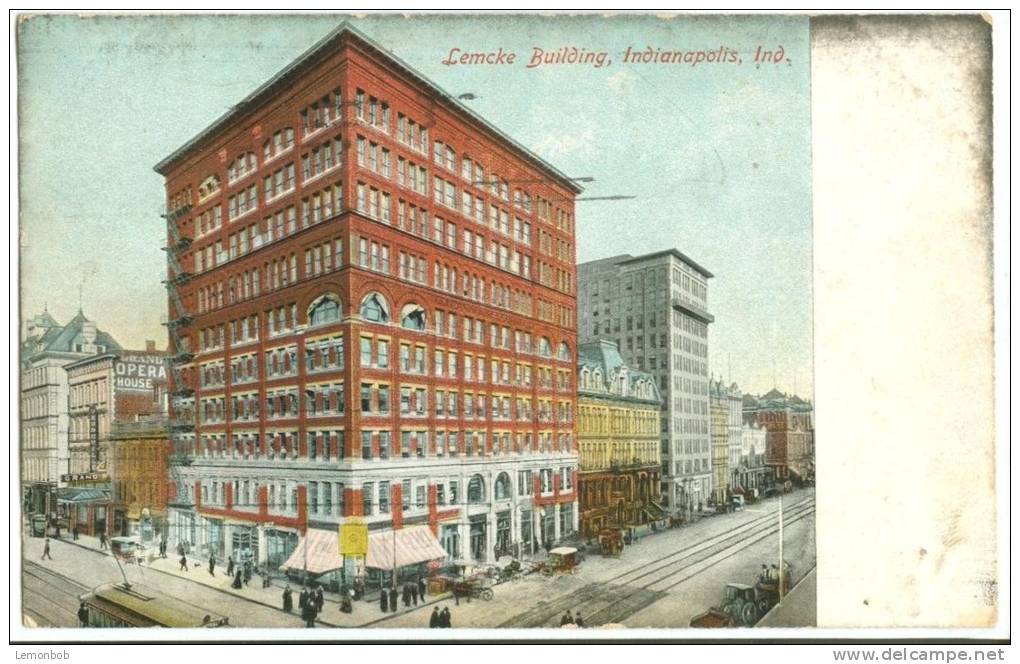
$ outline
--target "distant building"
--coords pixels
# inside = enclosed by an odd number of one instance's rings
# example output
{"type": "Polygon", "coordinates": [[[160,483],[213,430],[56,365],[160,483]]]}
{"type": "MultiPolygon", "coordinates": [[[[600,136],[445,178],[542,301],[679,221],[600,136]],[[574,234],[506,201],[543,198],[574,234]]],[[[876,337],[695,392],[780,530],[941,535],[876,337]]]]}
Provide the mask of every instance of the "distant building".
{"type": "Polygon", "coordinates": [[[110,468],[112,479],[112,503],[119,534],[140,538],[144,542],[155,541],[167,535],[167,507],[170,483],[168,472],[169,448],[165,418],[159,415],[138,418],[134,421],[113,422],[110,434],[110,468]]]}
{"type": "Polygon", "coordinates": [[[43,513],[55,513],[57,508],[57,487],[66,485],[65,475],[70,472],[68,398],[68,381],[65,366],[81,359],[121,349],[118,343],[108,334],[98,329],[95,323],[87,319],[81,311],[66,325],[60,324],[45,311],[29,320],[20,348],[21,471],[22,493],[27,511],[43,513]]]}
{"type": "Polygon", "coordinates": [[[761,497],[764,491],[773,484],[773,478],[766,464],[767,429],[756,424],[744,422],[740,430],[740,438],[741,442],[739,460],[734,466],[735,492],[755,498],[761,497]]]}
{"type": "Polygon", "coordinates": [[[709,387],[710,403],[710,423],[712,454],[713,488],[712,497],[715,504],[724,505],[728,502],[731,476],[730,427],[729,428],[730,409],[729,389],[723,384],[722,380],[712,380],[709,387]]]}
{"type": "MultiPolygon", "coordinates": [[[[105,493],[105,500],[94,494],[76,493],[76,500],[61,508],[71,523],[77,524],[82,532],[96,534],[103,529],[109,534],[126,535],[129,531],[124,512],[110,512],[114,477],[110,467],[111,449],[111,432],[114,424],[158,416],[166,411],[167,377],[164,352],[156,351],[154,342],[149,342],[145,351],[116,350],[75,361],[67,365],[69,426],[68,447],[69,451],[68,472],[63,478],[68,487],[98,489],[105,493]],[[83,501],[83,495],[91,495],[90,501],[83,501]]],[[[161,471],[165,474],[168,468],[164,465],[161,471]]]]}
{"type": "Polygon", "coordinates": [[[813,448],[814,429],[812,404],[795,395],[787,395],[775,389],[760,397],[745,395],[743,407],[745,421],[765,427],[768,433],[767,440],[766,463],[774,472],[778,480],[794,479],[802,481],[813,480],[814,469],[813,448]]]}
{"type": "Polygon", "coordinates": [[[655,376],[662,398],[660,410],[661,491],[666,508],[672,512],[690,510],[707,501],[712,490],[708,357],[708,325],[715,320],[707,309],[707,283],[712,274],[679,251],[672,249],[635,257],[626,254],[578,265],[578,338],[581,343],[607,338],[616,341],[623,359],[631,367],[655,376]]]}
{"type": "Polygon", "coordinates": [[[602,528],[637,526],[663,518],[663,510],[656,502],[659,495],[660,468],[659,419],[660,397],[654,377],[646,372],[631,370],[624,362],[615,343],[600,341],[579,346],[578,373],[578,439],[580,462],[579,486],[581,531],[587,537],[596,537],[602,528]]]}

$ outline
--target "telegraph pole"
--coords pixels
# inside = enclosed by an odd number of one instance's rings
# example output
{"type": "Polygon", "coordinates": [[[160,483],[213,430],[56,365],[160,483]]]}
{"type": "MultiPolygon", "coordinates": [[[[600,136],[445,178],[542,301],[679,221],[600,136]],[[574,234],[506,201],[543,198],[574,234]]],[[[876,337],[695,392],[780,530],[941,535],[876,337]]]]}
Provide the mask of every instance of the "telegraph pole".
{"type": "Polygon", "coordinates": [[[783,536],[784,522],[783,507],[785,487],[780,494],[779,521],[779,558],[778,591],[778,603],[781,603],[784,595],[785,575],[783,549],[783,536]]]}

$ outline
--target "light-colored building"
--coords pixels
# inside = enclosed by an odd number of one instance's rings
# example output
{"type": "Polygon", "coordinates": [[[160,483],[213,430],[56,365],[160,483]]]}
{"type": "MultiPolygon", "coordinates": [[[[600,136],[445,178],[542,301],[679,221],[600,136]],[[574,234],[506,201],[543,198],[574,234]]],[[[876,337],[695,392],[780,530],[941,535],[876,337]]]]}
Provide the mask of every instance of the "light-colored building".
{"type": "Polygon", "coordinates": [[[763,427],[749,422],[742,425],[740,431],[741,444],[739,461],[735,467],[735,490],[751,497],[756,498],[760,497],[765,489],[773,483],[765,461],[766,456],[767,430],[763,427]]]}
{"type": "Polygon", "coordinates": [[[581,531],[585,537],[596,537],[603,528],[624,528],[640,526],[663,518],[663,510],[658,504],[660,477],[659,409],[660,399],[655,378],[646,372],[632,370],[624,363],[614,342],[600,341],[578,346],[578,439],[580,463],[579,486],[581,531]]]}
{"type": "Polygon", "coordinates": [[[623,255],[578,265],[578,335],[582,342],[606,339],[615,341],[625,362],[637,371],[646,371],[656,378],[662,398],[660,414],[661,489],[663,504],[669,512],[689,511],[706,502],[712,492],[712,484],[708,365],[709,359],[708,325],[715,320],[708,311],[707,283],[712,274],[679,251],[671,249],[636,257],[623,255]]]}
{"type": "Polygon", "coordinates": [[[711,380],[710,385],[710,425],[711,437],[713,482],[712,501],[718,505],[725,505],[728,500],[731,468],[730,461],[729,416],[728,389],[723,385],[721,380],[711,380]]]}
{"type": "Polygon", "coordinates": [[[99,330],[94,322],[88,320],[81,311],[66,325],[60,324],[45,310],[29,321],[20,347],[21,377],[20,383],[21,481],[25,508],[30,512],[55,513],[57,506],[57,488],[66,485],[66,476],[70,471],[68,396],[69,392],[66,366],[81,359],[119,349],[119,345],[107,334],[99,330]]]}

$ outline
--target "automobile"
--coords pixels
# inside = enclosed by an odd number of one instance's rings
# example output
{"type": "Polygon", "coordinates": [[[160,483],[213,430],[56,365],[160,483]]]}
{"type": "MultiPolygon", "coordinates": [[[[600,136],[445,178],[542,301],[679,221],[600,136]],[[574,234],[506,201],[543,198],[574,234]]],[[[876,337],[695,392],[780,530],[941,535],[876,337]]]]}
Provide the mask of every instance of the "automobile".
{"type": "Polygon", "coordinates": [[[746,504],[744,495],[734,495],[730,497],[730,502],[733,509],[736,510],[744,508],[746,504]]]}

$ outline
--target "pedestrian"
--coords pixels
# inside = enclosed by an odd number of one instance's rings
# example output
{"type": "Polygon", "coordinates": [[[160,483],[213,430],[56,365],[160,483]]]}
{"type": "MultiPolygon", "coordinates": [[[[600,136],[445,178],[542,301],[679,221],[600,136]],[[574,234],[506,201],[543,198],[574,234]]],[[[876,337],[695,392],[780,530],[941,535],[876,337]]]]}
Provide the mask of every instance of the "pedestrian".
{"type": "Polygon", "coordinates": [[[227,564],[227,572],[228,577],[233,577],[235,567],[235,563],[233,560],[232,555],[229,554],[227,564]]]}
{"type": "Polygon", "coordinates": [[[306,628],[314,628],[316,615],[315,609],[313,603],[308,602],[302,612],[302,617],[305,621],[306,628]]]}
{"type": "Polygon", "coordinates": [[[441,617],[440,628],[452,628],[451,619],[451,615],[450,611],[448,607],[444,607],[441,613],[441,617]]]}
{"type": "Polygon", "coordinates": [[[571,614],[570,610],[567,610],[561,618],[560,625],[561,627],[568,624],[573,624],[573,618],[571,614]]]}
{"type": "Polygon", "coordinates": [[[349,614],[353,612],[352,596],[355,591],[352,590],[342,593],[339,608],[340,612],[349,614]]]}
{"type": "Polygon", "coordinates": [[[430,628],[439,628],[441,620],[438,607],[434,607],[433,611],[430,616],[429,625],[430,628]]]}
{"type": "Polygon", "coordinates": [[[105,531],[100,531],[99,540],[100,538],[100,547],[102,551],[108,548],[107,536],[105,531]]]}
{"type": "Polygon", "coordinates": [[[60,531],[60,526],[59,522],[55,522],[55,538],[59,540],[61,536],[60,531]]]}
{"type": "Polygon", "coordinates": [[[411,594],[409,586],[410,585],[405,583],[402,587],[402,592],[401,592],[404,608],[409,608],[411,604],[411,594]]]}
{"type": "Polygon", "coordinates": [[[186,555],[182,554],[179,561],[180,567],[180,571],[188,571],[186,555]]]}
{"type": "Polygon", "coordinates": [[[768,568],[766,564],[762,564],[759,579],[760,582],[767,583],[769,580],[769,575],[768,568]]]}
{"type": "Polygon", "coordinates": [[[282,595],[283,609],[286,612],[290,613],[293,608],[293,602],[292,591],[289,585],[286,585],[282,595]]]}
{"type": "Polygon", "coordinates": [[[322,612],[324,605],[324,592],[321,586],[318,586],[315,591],[315,597],[317,610],[318,614],[322,612]]]}
{"type": "Polygon", "coordinates": [[[398,596],[398,592],[394,584],[389,590],[389,594],[390,612],[396,612],[398,608],[397,601],[398,596]]]}
{"type": "Polygon", "coordinates": [[[214,571],[216,562],[215,555],[210,555],[209,562],[209,573],[211,576],[215,576],[214,571]]]}
{"type": "Polygon", "coordinates": [[[246,560],[244,564],[243,577],[243,582],[246,587],[250,580],[252,575],[251,562],[246,560]]]}
{"type": "Polygon", "coordinates": [[[423,604],[426,599],[426,584],[423,577],[419,577],[417,581],[418,591],[419,596],[423,604]]]}
{"type": "Polygon", "coordinates": [[[77,614],[79,621],[79,627],[89,627],[89,612],[87,607],[85,601],[81,601],[77,614]]]}
{"type": "Polygon", "coordinates": [[[389,613],[388,598],[388,592],[386,588],[382,588],[380,592],[380,608],[381,612],[385,613],[389,613]]]}
{"type": "Polygon", "coordinates": [[[575,615],[574,623],[578,628],[582,628],[585,626],[581,615],[579,613],[575,615]]]}
{"type": "Polygon", "coordinates": [[[44,547],[41,559],[47,559],[52,560],[50,549],[50,541],[48,537],[44,540],[44,547]]]}
{"type": "Polygon", "coordinates": [[[72,537],[73,541],[77,541],[79,538],[79,531],[78,526],[79,525],[75,524],[72,530],[72,537]]]}
{"type": "Polygon", "coordinates": [[[415,608],[418,604],[418,585],[415,581],[415,583],[409,583],[412,603],[415,608]]]}
{"type": "Polygon", "coordinates": [[[302,612],[307,605],[309,600],[309,595],[307,587],[303,587],[299,596],[299,608],[302,612]]]}
{"type": "Polygon", "coordinates": [[[242,573],[239,569],[235,575],[234,579],[231,585],[232,588],[237,589],[242,589],[242,573]]]}

